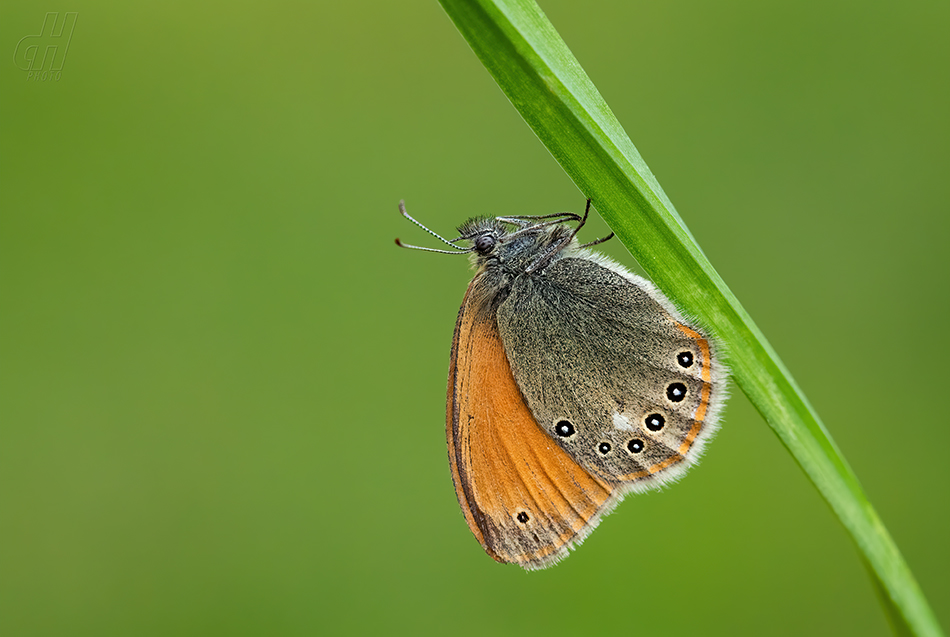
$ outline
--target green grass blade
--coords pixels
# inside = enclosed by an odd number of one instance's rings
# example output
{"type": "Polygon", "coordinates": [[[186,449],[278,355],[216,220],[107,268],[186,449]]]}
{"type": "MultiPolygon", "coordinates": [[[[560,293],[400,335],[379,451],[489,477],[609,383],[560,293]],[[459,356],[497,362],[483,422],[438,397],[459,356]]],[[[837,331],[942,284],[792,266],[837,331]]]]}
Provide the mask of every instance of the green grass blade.
{"type": "Polygon", "coordinates": [[[798,386],[758,328],[703,254],[610,109],[539,7],[531,0],[440,0],[443,7],[511,102],[582,192],[593,199],[596,209],[653,280],[681,308],[718,334],[725,346],[735,380],[818,489],[853,538],[881,592],[889,616],[898,633],[933,636],[942,634],[934,615],[900,553],[861,488],[859,482],[798,386]]]}

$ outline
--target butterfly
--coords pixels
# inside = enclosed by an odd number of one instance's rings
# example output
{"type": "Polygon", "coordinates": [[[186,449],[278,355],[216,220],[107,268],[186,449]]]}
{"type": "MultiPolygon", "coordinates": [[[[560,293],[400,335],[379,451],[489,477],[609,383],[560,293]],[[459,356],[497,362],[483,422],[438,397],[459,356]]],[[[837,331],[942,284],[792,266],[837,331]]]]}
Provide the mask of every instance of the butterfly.
{"type": "Polygon", "coordinates": [[[727,368],[720,359],[719,346],[709,334],[689,322],[652,284],[590,248],[613,236],[581,245],[575,238],[587,220],[592,205],[589,199],[583,216],[571,213],[473,218],[460,225],[458,238],[448,241],[411,217],[400,201],[402,215],[453,248],[445,251],[395,242],[403,247],[450,254],[468,254],[475,270],[459,311],[453,338],[448,379],[446,429],[449,460],[458,501],[471,531],[491,558],[532,570],[552,566],[584,539],[627,493],[644,491],[677,480],[698,458],[714,433],[726,398],[727,368]]]}

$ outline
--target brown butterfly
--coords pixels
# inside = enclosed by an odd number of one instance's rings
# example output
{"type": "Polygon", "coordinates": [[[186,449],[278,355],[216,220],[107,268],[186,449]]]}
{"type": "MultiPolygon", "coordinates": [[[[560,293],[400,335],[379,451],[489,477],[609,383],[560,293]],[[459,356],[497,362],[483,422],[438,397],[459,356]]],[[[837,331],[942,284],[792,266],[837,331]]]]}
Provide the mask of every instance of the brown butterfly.
{"type": "Polygon", "coordinates": [[[458,499],[470,529],[490,557],[531,569],[545,568],[557,562],[586,537],[626,493],[657,487],[681,476],[698,458],[714,431],[726,397],[727,372],[710,337],[690,325],[653,285],[589,248],[609,237],[580,246],[575,238],[591,211],[589,199],[583,217],[572,213],[470,219],[461,226],[459,238],[446,240],[410,217],[400,201],[400,213],[453,248],[446,250],[400,246],[453,254],[469,254],[476,271],[463,300],[454,333],[448,383],[446,430],[450,463],[458,499]]]}

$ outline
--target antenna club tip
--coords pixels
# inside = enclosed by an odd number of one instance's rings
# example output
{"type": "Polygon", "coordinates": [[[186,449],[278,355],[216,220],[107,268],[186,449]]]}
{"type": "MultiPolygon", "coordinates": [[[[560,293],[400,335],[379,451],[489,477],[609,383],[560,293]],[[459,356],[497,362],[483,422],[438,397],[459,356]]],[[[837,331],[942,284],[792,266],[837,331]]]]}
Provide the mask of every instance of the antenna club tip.
{"type": "Polygon", "coordinates": [[[395,244],[400,247],[405,247],[399,238],[395,238],[395,244]]]}

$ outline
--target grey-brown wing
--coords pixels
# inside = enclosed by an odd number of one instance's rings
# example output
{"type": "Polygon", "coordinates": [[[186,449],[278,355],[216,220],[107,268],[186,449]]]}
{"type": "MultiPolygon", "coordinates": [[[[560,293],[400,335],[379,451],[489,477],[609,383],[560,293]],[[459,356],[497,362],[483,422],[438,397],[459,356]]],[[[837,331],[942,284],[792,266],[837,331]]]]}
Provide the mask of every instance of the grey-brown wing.
{"type": "Polygon", "coordinates": [[[498,326],[513,374],[527,403],[541,428],[579,463],[594,474],[618,482],[647,484],[678,475],[697,455],[704,441],[715,427],[716,414],[724,398],[724,375],[708,338],[684,323],[654,297],[660,294],[629,273],[622,274],[589,259],[567,257],[557,261],[537,275],[518,277],[497,314],[498,326]]]}

